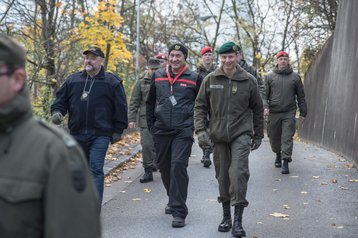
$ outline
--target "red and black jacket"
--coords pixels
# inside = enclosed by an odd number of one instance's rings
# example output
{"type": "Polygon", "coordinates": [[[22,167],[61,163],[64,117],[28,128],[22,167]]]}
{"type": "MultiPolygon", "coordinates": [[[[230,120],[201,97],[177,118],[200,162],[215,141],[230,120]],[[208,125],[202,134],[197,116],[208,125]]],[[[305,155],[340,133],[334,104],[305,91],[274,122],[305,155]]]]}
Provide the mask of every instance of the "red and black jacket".
{"type": "Polygon", "coordinates": [[[195,99],[200,87],[203,78],[197,73],[186,68],[178,77],[173,74],[170,65],[154,72],[152,76],[152,80],[147,102],[146,109],[148,127],[153,133],[153,129],[168,130],[178,130],[186,128],[194,128],[194,119],[193,121],[195,99]]]}

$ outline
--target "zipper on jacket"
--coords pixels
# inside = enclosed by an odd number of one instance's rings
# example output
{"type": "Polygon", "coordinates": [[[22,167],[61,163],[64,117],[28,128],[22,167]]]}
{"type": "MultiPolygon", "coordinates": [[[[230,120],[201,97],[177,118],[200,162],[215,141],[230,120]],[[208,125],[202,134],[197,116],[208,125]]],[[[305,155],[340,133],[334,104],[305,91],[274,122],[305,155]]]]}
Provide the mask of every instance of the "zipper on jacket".
{"type": "Polygon", "coordinates": [[[229,130],[229,118],[230,106],[231,90],[231,78],[229,78],[229,85],[228,90],[229,90],[228,94],[228,98],[227,103],[228,103],[227,107],[226,120],[227,124],[226,122],[226,128],[228,141],[230,141],[229,130]]]}

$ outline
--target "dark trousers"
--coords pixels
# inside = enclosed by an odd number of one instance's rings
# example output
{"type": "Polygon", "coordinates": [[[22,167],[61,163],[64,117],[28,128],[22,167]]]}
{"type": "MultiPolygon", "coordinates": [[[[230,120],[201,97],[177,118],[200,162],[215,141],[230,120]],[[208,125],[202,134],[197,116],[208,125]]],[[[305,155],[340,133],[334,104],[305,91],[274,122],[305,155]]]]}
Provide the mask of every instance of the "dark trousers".
{"type": "Polygon", "coordinates": [[[186,218],[188,211],[186,204],[189,179],[187,171],[188,162],[191,152],[192,145],[194,140],[193,137],[193,133],[192,129],[182,129],[184,130],[179,130],[174,133],[166,134],[159,134],[156,132],[153,136],[158,162],[158,168],[160,171],[163,184],[169,197],[169,202],[168,204],[171,208],[173,217],[179,217],[186,218]]]}
{"type": "Polygon", "coordinates": [[[73,135],[74,137],[82,148],[86,155],[88,160],[89,166],[91,170],[93,178],[94,183],[97,189],[99,198],[99,204],[102,204],[104,185],[104,172],[103,170],[105,157],[110,141],[110,137],[106,136],[102,136],[86,135],[80,134],[82,135],[73,135]]]}
{"type": "Polygon", "coordinates": [[[268,120],[268,126],[267,130],[271,148],[274,153],[281,153],[282,159],[287,159],[292,160],[293,142],[293,138],[295,131],[295,111],[289,111],[291,112],[279,113],[270,113],[268,120]]]}

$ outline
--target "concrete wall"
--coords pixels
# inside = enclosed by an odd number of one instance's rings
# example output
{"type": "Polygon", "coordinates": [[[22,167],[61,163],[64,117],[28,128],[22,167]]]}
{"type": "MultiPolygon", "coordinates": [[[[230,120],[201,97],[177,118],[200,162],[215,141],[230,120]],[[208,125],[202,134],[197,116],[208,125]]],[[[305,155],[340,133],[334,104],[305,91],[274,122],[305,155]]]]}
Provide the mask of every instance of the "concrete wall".
{"type": "Polygon", "coordinates": [[[304,124],[299,130],[300,136],[304,139],[322,146],[348,158],[358,165],[358,13],[358,1],[354,0],[340,0],[336,28],[334,35],[330,38],[312,66],[306,74],[304,82],[307,103],[308,105],[308,115],[304,124]]]}

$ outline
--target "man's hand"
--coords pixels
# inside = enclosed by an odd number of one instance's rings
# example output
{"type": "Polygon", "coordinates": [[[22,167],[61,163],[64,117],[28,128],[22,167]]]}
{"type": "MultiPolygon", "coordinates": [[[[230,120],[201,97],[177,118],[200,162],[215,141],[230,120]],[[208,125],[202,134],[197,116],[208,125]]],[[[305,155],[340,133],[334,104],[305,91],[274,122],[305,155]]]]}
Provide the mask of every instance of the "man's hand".
{"type": "Polygon", "coordinates": [[[51,119],[54,124],[59,125],[61,124],[63,120],[63,116],[60,112],[56,111],[53,113],[53,114],[51,119]]]}
{"type": "Polygon", "coordinates": [[[267,108],[265,109],[264,110],[264,117],[270,116],[269,115],[269,109],[267,108]]]}
{"type": "Polygon", "coordinates": [[[136,123],[135,122],[131,122],[128,124],[128,128],[135,128],[136,127],[136,123]]]}
{"type": "Polygon", "coordinates": [[[205,149],[211,149],[213,148],[213,144],[211,140],[207,131],[203,130],[201,132],[200,130],[197,134],[198,141],[200,148],[205,149]]]}
{"type": "Polygon", "coordinates": [[[251,151],[258,149],[260,147],[262,139],[260,138],[255,137],[252,139],[251,146],[251,151]]]}
{"type": "Polygon", "coordinates": [[[113,144],[121,140],[121,138],[122,134],[115,132],[112,134],[111,144],[113,144]]]}

